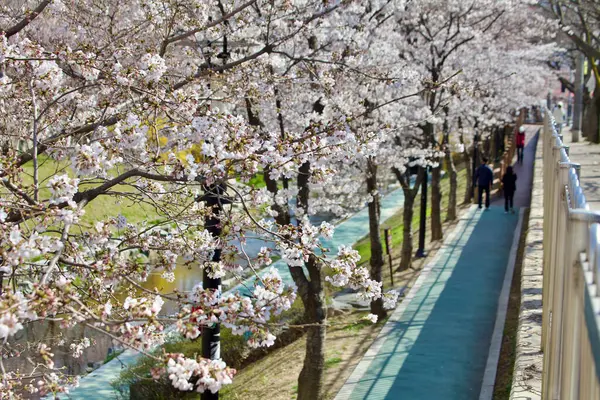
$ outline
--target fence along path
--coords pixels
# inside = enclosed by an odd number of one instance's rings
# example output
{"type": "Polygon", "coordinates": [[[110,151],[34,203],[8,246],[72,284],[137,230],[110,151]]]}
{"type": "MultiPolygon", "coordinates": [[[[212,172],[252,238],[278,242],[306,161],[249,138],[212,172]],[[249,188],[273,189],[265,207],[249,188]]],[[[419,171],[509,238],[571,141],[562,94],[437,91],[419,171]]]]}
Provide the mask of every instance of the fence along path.
{"type": "Polygon", "coordinates": [[[600,262],[600,213],[590,211],[578,177],[579,165],[570,160],[567,147],[557,133],[551,113],[546,109],[543,133],[544,217],[544,254],[543,285],[542,350],[544,354],[542,382],[542,399],[556,398],[593,400],[600,399],[600,299],[598,290],[600,262]]]}

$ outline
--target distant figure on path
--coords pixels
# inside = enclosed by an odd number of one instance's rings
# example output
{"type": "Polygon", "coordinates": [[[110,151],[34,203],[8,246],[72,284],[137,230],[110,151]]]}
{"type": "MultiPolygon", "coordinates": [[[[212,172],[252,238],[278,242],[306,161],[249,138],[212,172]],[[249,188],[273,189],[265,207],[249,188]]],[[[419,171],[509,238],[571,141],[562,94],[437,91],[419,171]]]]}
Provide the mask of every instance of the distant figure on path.
{"type": "Polygon", "coordinates": [[[509,213],[509,204],[510,206],[510,211],[514,214],[513,202],[514,194],[516,190],[516,185],[517,175],[513,171],[512,166],[508,166],[506,171],[502,179],[503,190],[505,199],[505,214],[509,213]]]}
{"type": "Polygon", "coordinates": [[[517,132],[516,139],[517,158],[517,162],[522,164],[523,162],[523,157],[525,142],[525,128],[522,126],[520,126],[517,132]]]}
{"type": "Polygon", "coordinates": [[[493,171],[487,164],[488,160],[484,156],[482,159],[482,164],[477,168],[475,181],[476,181],[479,188],[478,204],[480,210],[482,207],[482,202],[483,192],[486,191],[486,199],[485,203],[486,207],[486,210],[488,210],[490,205],[490,192],[491,186],[493,182],[493,171]]]}
{"type": "Polygon", "coordinates": [[[566,121],[566,116],[562,106],[562,102],[559,102],[553,112],[553,115],[557,126],[558,134],[561,135],[562,128],[564,124],[566,121]]]}

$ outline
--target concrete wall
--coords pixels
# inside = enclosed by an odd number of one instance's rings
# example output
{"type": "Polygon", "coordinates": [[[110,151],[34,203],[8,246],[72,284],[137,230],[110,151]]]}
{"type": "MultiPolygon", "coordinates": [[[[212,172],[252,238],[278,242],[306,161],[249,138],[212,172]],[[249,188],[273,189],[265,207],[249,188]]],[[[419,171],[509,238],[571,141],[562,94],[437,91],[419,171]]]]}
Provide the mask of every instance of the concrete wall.
{"type": "Polygon", "coordinates": [[[516,355],[510,400],[541,399],[543,355],[541,351],[542,309],[542,297],[543,237],[543,175],[542,170],[543,164],[542,155],[543,157],[542,135],[540,135],[537,145],[533,182],[531,205],[529,220],[529,226],[526,237],[524,258],[522,267],[521,284],[521,301],[516,349],[516,355]]]}

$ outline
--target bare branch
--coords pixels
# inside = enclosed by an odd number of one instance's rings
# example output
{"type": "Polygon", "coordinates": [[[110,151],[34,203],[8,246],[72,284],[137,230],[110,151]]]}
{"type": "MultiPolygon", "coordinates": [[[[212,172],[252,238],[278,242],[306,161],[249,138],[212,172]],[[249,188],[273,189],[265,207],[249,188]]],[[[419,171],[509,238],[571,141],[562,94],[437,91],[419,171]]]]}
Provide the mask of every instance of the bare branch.
{"type": "Polygon", "coordinates": [[[25,18],[15,25],[7,29],[4,33],[7,38],[8,38],[18,33],[28,25],[50,4],[51,0],[44,0],[30,13],[25,18]]]}
{"type": "Polygon", "coordinates": [[[244,3],[230,12],[224,15],[219,19],[209,23],[202,27],[194,29],[178,35],[167,38],[162,44],[159,53],[162,57],[165,53],[168,45],[175,42],[185,39],[197,33],[218,25],[226,21],[238,13],[242,11],[248,7],[254,4],[258,0],[251,0],[245,3],[244,3]]]}

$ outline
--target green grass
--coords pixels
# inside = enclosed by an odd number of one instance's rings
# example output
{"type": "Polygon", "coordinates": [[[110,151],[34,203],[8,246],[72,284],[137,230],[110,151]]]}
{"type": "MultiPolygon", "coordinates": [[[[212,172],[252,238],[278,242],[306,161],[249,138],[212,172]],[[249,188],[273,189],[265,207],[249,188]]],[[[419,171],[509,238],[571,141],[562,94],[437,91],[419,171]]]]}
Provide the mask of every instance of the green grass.
{"type": "Polygon", "coordinates": [[[121,350],[117,351],[113,351],[111,354],[107,355],[104,361],[104,365],[105,364],[111,361],[115,358],[122,354],[124,351],[125,350],[121,350]]]}
{"type": "Polygon", "coordinates": [[[325,361],[325,369],[328,369],[342,362],[343,361],[342,358],[338,357],[333,357],[326,360],[325,361]]]}
{"type": "MultiPolygon", "coordinates": [[[[101,195],[84,207],[85,214],[82,220],[88,223],[94,222],[117,216],[121,214],[130,222],[134,223],[144,221],[153,222],[158,220],[159,216],[154,207],[144,203],[137,203],[121,195],[101,195]]],[[[40,199],[47,199],[50,195],[49,189],[47,188],[48,182],[54,175],[67,174],[73,177],[73,173],[69,166],[70,162],[64,161],[58,162],[46,156],[40,156],[38,173],[40,190],[39,191],[40,199]]],[[[33,162],[29,162],[23,166],[23,173],[21,176],[23,183],[26,187],[32,187],[33,183],[33,162]]],[[[111,191],[125,193],[132,193],[136,190],[128,185],[116,185],[111,191]]],[[[81,184],[79,190],[86,190],[94,187],[98,184],[81,184]]],[[[117,173],[117,169],[110,172],[117,173]]]]}
{"type": "MultiPolygon", "coordinates": [[[[117,380],[112,382],[112,386],[117,389],[124,386],[137,385],[144,391],[152,392],[154,390],[168,394],[171,390],[170,385],[163,382],[153,382],[150,378],[150,369],[158,365],[153,359],[143,356],[134,364],[123,370],[117,380]]],[[[234,335],[229,328],[221,327],[221,358],[232,368],[240,369],[251,355],[251,351],[244,336],[234,335]]],[[[201,353],[201,339],[196,340],[180,340],[167,342],[153,351],[154,354],[171,353],[182,353],[187,357],[194,357],[201,353]]],[[[287,321],[292,324],[300,322],[304,312],[304,308],[299,296],[290,309],[273,318],[271,322],[276,323],[287,321]]],[[[184,399],[197,399],[192,394],[184,399]]],[[[152,399],[163,399],[158,395],[152,399]]],[[[226,387],[223,393],[227,393],[226,387]]],[[[165,400],[171,398],[167,396],[165,400]]]]}
{"type": "Polygon", "coordinates": [[[248,185],[254,188],[259,189],[265,187],[266,187],[266,185],[263,174],[262,173],[258,173],[252,177],[248,183],[248,185]]]}
{"type": "Polygon", "coordinates": [[[350,324],[349,324],[343,327],[342,330],[350,332],[357,332],[363,329],[363,328],[373,326],[373,323],[369,321],[365,320],[360,320],[350,324]]]}

